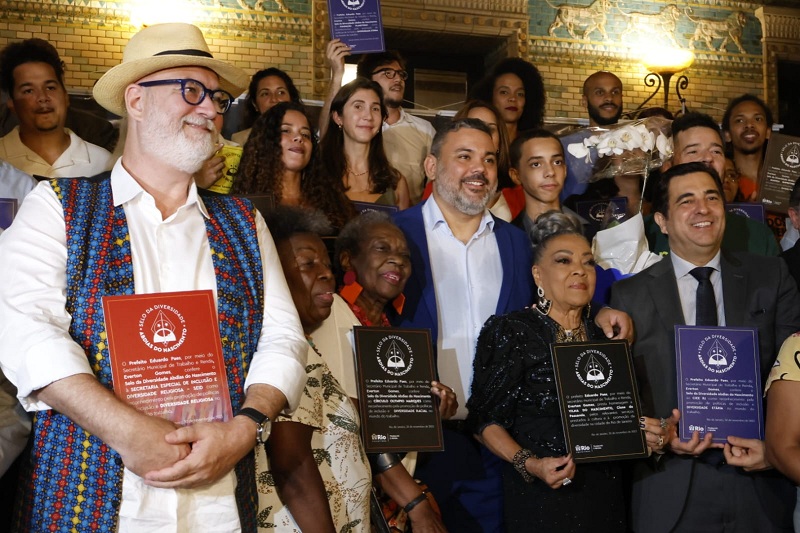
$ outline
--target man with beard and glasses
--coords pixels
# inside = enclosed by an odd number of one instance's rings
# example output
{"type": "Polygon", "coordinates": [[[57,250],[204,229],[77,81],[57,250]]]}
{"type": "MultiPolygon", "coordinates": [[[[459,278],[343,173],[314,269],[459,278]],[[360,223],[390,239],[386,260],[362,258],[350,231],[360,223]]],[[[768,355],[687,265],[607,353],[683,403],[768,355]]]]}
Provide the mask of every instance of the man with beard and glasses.
{"type": "Polygon", "coordinates": [[[112,155],[105,149],[85,141],[65,126],[69,104],[69,99],[64,83],[64,66],[55,48],[49,42],[35,38],[9,44],[0,54],[0,84],[9,97],[7,104],[20,123],[0,140],[0,158],[28,174],[45,177],[60,177],[91,176],[110,169],[113,164],[112,155]]]}
{"type": "MultiPolygon", "coordinates": [[[[388,114],[382,126],[382,133],[385,152],[390,163],[405,177],[408,184],[412,206],[419,202],[423,193],[425,177],[423,162],[428,153],[435,131],[431,123],[426,120],[406,113],[402,107],[408,73],[405,61],[397,51],[387,51],[380,53],[362,55],[357,67],[357,75],[376,82],[381,86],[388,114]]],[[[334,96],[341,86],[345,57],[350,54],[350,47],[336,38],[328,44],[327,53],[333,76],[329,93],[334,96]]],[[[319,130],[324,131],[322,123],[319,130]]]]}
{"type": "Polygon", "coordinates": [[[111,171],[91,178],[60,179],[44,182],[31,192],[0,245],[0,366],[17,388],[20,403],[34,414],[31,442],[22,467],[14,530],[137,531],[255,531],[256,501],[254,449],[268,437],[269,424],[284,408],[295,409],[304,386],[307,344],[272,240],[261,216],[246,199],[200,194],[192,177],[212,152],[217,134],[213,118],[229,109],[234,93],[239,94],[249,81],[244,71],[213,58],[199,29],[186,23],[151,25],[132,37],[125,49],[122,63],[107,71],[94,86],[94,98],[109,111],[128,118],[124,152],[111,171]],[[169,420],[144,414],[114,395],[102,302],[103,296],[210,290],[215,296],[233,417],[225,422],[202,422],[180,427],[169,420]]]}
{"type": "MultiPolygon", "coordinates": [[[[466,405],[469,395],[476,342],[484,322],[493,314],[502,314],[529,306],[533,301],[532,257],[529,240],[523,231],[491,215],[486,206],[497,186],[497,156],[489,128],[480,120],[467,118],[453,121],[438,130],[424,164],[426,174],[433,183],[433,194],[422,203],[398,214],[395,220],[406,236],[411,253],[412,273],[405,287],[405,304],[400,315],[393,318],[394,326],[430,328],[437,357],[438,380],[452,386],[458,397],[459,407],[455,416],[444,423],[444,452],[432,453],[420,459],[415,476],[427,483],[440,506],[444,522],[449,531],[462,533],[502,531],[502,488],[499,459],[477,442],[465,427],[466,405]]],[[[618,327],[620,336],[627,337],[630,325],[628,317],[610,310],[600,313],[600,324],[610,337],[618,327]]]]}
{"type": "MultiPolygon", "coordinates": [[[[581,101],[589,116],[589,126],[601,128],[617,124],[623,112],[623,88],[621,80],[611,72],[605,71],[597,71],[585,79],[583,86],[581,101]]],[[[586,164],[581,160],[574,159],[568,166],[568,173],[561,196],[562,201],[570,196],[583,194],[586,190],[592,169],[590,164],[586,164]]],[[[562,144],[566,154],[568,144],[581,142],[596,132],[588,130],[583,130],[561,138],[562,144]]]]}
{"type": "Polygon", "coordinates": [[[748,200],[755,200],[756,185],[765,153],[765,146],[770,136],[773,122],[772,112],[762,100],[753,94],[745,94],[731,100],[726,109],[722,122],[722,129],[725,141],[730,143],[732,158],[739,173],[739,181],[740,191],[743,197],[748,200]]]}

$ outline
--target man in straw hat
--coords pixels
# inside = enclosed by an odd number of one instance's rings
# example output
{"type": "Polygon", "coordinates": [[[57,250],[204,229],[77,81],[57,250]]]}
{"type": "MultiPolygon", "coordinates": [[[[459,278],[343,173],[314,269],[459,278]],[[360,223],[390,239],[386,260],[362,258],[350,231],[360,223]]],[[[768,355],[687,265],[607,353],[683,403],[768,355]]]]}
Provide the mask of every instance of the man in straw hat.
{"type": "Polygon", "coordinates": [[[104,107],[129,119],[123,155],[111,172],[87,179],[44,182],[31,193],[0,245],[0,365],[17,388],[20,401],[34,416],[31,445],[24,466],[16,528],[24,531],[66,530],[85,531],[255,531],[254,446],[268,437],[269,420],[296,405],[304,385],[306,342],[272,242],[263,220],[246,200],[224,197],[200,197],[191,177],[213,150],[216,134],[212,119],[229,108],[232,95],[248,83],[244,72],[213,58],[199,29],[187,24],[162,24],[146,28],[130,39],[121,64],[109,70],[96,84],[93,95],[104,107]],[[168,420],[143,414],[114,396],[101,298],[106,295],[196,290],[214,289],[227,376],[234,417],[226,422],[199,423],[179,428],[168,420]]]}

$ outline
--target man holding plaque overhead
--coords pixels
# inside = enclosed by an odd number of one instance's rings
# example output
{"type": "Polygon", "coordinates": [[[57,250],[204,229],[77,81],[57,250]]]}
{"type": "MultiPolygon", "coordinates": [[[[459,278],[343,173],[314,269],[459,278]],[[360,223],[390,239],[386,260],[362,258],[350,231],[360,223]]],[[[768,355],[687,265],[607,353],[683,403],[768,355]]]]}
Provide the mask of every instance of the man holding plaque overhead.
{"type": "Polygon", "coordinates": [[[200,29],[188,24],[150,25],[130,39],[121,64],[109,70],[96,84],[93,95],[107,110],[127,117],[128,129],[123,155],[111,172],[88,179],[56,180],[42,183],[29,196],[0,245],[0,362],[3,371],[17,387],[20,402],[34,414],[32,440],[22,473],[15,530],[134,531],[254,531],[256,508],[253,449],[268,437],[270,420],[286,407],[295,408],[305,382],[304,364],[307,345],[272,241],[261,217],[248,202],[236,198],[200,196],[191,177],[215,149],[214,117],[227,111],[233,98],[247,83],[246,73],[212,57],[200,29]],[[202,422],[178,428],[174,422],[142,413],[116,397],[107,333],[111,329],[101,303],[104,296],[135,295],[211,289],[220,321],[207,323],[209,332],[219,327],[233,417],[223,422],[202,422]]]}
{"type": "Polygon", "coordinates": [[[791,531],[795,493],[790,482],[770,467],[764,456],[764,441],[728,435],[725,443],[712,443],[713,434],[707,432],[702,439],[696,430],[688,441],[679,439],[676,428],[679,419],[676,360],[675,325],[703,326],[752,327],[757,329],[762,385],[783,340],[800,327],[800,297],[786,267],[778,258],[720,250],[725,226],[724,196],[719,176],[714,169],[698,162],[675,165],[664,174],[654,201],[655,221],[669,238],[670,254],[663,260],[629,279],[618,282],[612,289],[612,306],[632,314],[638,337],[633,347],[644,415],[662,417],[662,425],[668,429],[666,452],[636,465],[632,493],[632,524],[634,531],[660,532],[675,531],[731,531],[738,532],[791,531]]]}

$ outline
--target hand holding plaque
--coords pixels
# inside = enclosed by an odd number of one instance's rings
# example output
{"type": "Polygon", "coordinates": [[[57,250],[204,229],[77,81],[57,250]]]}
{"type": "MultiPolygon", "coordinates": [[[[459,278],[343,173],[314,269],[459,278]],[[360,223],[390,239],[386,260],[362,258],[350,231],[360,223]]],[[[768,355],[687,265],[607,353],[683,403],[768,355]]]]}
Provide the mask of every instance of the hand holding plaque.
{"type": "Polygon", "coordinates": [[[729,435],[750,439],[764,440],[764,430],[758,337],[757,328],[739,328],[675,326],[678,404],[681,414],[679,426],[679,438],[684,441],[690,441],[696,432],[702,439],[707,433],[713,433],[713,443],[726,443],[729,435]]]}
{"type": "Polygon", "coordinates": [[[149,415],[165,418],[181,426],[199,422],[226,421],[233,417],[223,358],[214,298],[210,290],[103,297],[103,305],[115,394],[121,399],[149,415]]]}
{"type": "Polygon", "coordinates": [[[431,383],[434,379],[433,354],[429,330],[417,330],[401,328],[385,328],[356,326],[354,330],[356,354],[356,370],[365,450],[370,453],[405,451],[443,451],[441,420],[431,392],[431,383]]]}
{"type": "Polygon", "coordinates": [[[647,446],[640,424],[641,413],[633,366],[627,341],[605,341],[599,342],[565,343],[550,345],[567,448],[576,463],[642,457],[647,456],[647,446]]]}

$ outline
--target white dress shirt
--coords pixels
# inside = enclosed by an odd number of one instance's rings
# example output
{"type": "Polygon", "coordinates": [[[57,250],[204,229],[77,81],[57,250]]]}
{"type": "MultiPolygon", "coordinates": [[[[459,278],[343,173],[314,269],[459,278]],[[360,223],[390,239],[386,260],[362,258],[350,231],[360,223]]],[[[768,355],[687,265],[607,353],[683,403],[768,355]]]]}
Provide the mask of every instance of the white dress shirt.
{"type": "MultiPolygon", "coordinates": [[[[686,325],[696,325],[696,293],[699,281],[689,273],[698,266],[682,259],[671,251],[670,256],[677,281],[679,294],[686,325]]],[[[714,268],[710,278],[714,290],[717,307],[718,326],[726,326],[720,264],[720,250],[705,266],[714,268]]]]}
{"type": "MultiPolygon", "coordinates": [[[[92,374],[85,353],[68,334],[70,317],[65,308],[67,250],[64,217],[61,204],[49,183],[43,182],[29,195],[11,227],[0,236],[0,368],[17,387],[19,400],[30,411],[48,409],[48,405],[37,398],[36,391],[55,381],[80,373],[92,374]]],[[[190,188],[186,203],[164,221],[152,196],[143,190],[118,160],[112,172],[111,183],[115,205],[123,205],[129,230],[136,293],[212,289],[216,298],[216,280],[204,219],[208,214],[194,184],[190,188]]],[[[264,313],[261,335],[244,384],[245,389],[255,383],[269,384],[280,390],[289,401],[290,411],[296,407],[304,386],[307,344],[272,240],[261,216],[257,213],[256,222],[264,276],[264,313]]],[[[125,469],[119,531],[161,531],[167,522],[178,524],[172,531],[236,531],[239,523],[233,490],[236,482],[233,471],[210,487],[188,490],[159,489],[143,485],[141,478],[125,469]]]]}
{"type": "Polygon", "coordinates": [[[467,414],[466,405],[471,388],[474,355],[478,337],[486,320],[495,313],[503,278],[502,264],[496,238],[493,232],[494,220],[489,212],[485,211],[477,230],[466,245],[454,236],[433,196],[422,206],[423,221],[426,233],[439,322],[439,336],[437,344],[439,378],[442,383],[453,388],[457,395],[459,406],[454,419],[465,419],[467,414]]]}
{"type": "Polygon", "coordinates": [[[114,164],[114,160],[111,153],[99,146],[89,143],[66,127],[64,131],[70,136],[70,145],[51,165],[35,152],[22,143],[19,133],[19,125],[0,139],[0,158],[26,173],[50,178],[57,177],[90,177],[111,169],[114,164]]]}

